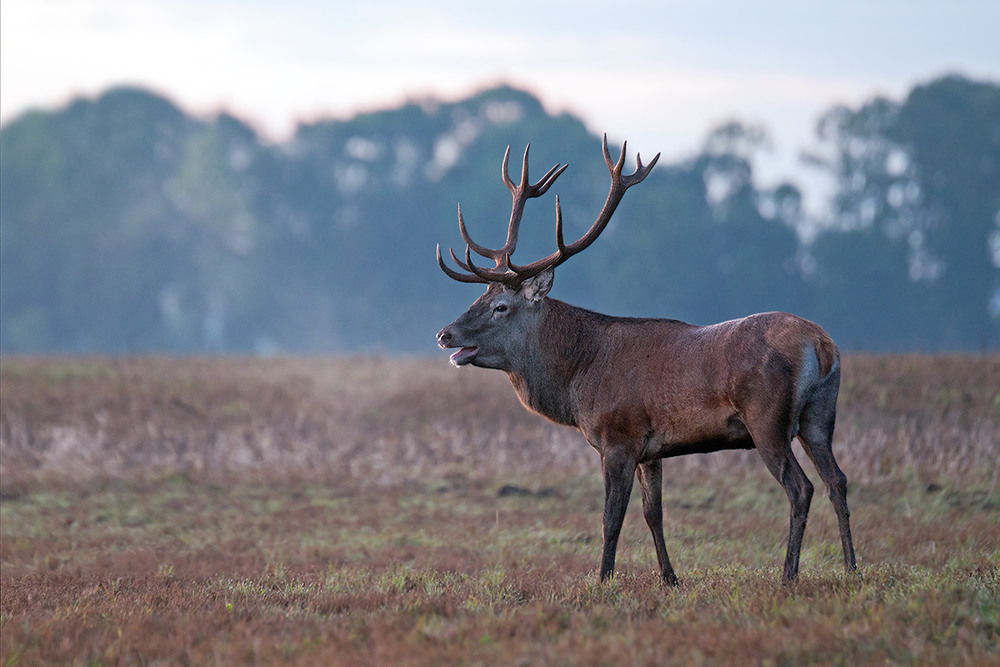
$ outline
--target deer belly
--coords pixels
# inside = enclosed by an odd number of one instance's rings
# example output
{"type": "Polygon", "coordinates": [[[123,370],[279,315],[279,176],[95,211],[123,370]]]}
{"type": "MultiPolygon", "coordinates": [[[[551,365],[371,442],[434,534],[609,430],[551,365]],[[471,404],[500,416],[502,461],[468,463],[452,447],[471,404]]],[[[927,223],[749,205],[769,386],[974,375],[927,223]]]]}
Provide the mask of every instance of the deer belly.
{"type": "Polygon", "coordinates": [[[671,427],[660,432],[653,432],[648,435],[641,459],[645,461],[697,453],[706,453],[723,450],[740,449],[753,449],[755,446],[744,423],[737,415],[732,414],[709,425],[689,425],[675,424],[671,427]]]}

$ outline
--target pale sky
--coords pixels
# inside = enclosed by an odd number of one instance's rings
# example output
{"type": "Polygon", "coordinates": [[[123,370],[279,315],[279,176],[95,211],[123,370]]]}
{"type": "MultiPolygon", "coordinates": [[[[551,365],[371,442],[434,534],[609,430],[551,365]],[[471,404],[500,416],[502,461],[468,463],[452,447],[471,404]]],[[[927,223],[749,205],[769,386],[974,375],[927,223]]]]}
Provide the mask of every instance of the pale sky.
{"type": "Polygon", "coordinates": [[[508,83],[534,92],[552,112],[569,111],[582,118],[593,133],[605,132],[649,155],[661,150],[669,161],[692,155],[713,125],[732,118],[765,124],[776,143],[773,157],[761,167],[764,178],[798,178],[797,152],[811,144],[818,115],[835,103],[856,105],[879,93],[900,99],[911,86],[950,72],[1000,82],[1000,2],[993,0],[842,0],[838,2],[695,0],[535,0],[492,3],[374,0],[2,0],[0,16],[0,123],[32,107],[57,108],[79,94],[92,96],[115,84],[139,84],[169,97],[188,112],[208,114],[226,110],[275,140],[289,136],[298,121],[329,117],[346,118],[359,111],[396,106],[410,98],[431,95],[451,101],[496,83],[508,83]]]}

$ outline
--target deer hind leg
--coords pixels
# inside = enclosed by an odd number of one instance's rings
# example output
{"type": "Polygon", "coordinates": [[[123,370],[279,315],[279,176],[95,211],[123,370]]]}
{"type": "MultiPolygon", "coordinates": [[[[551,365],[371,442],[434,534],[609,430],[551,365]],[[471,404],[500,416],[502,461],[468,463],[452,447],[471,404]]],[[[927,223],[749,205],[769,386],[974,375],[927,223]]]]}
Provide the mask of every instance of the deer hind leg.
{"type": "Polygon", "coordinates": [[[791,506],[789,535],[783,574],[783,581],[787,583],[793,581],[798,575],[800,556],[803,537],[813,493],[813,486],[792,454],[789,442],[776,441],[773,445],[758,448],[770,472],[783,486],[791,506]]]}
{"type": "Polygon", "coordinates": [[[602,469],[605,487],[605,502],[602,526],[603,534],[603,553],[599,579],[603,582],[613,574],[617,547],[618,542],[632,488],[636,467],[634,459],[622,452],[609,448],[612,451],[602,452],[602,469]]]}
{"type": "Polygon", "coordinates": [[[784,489],[791,506],[789,535],[782,580],[787,584],[797,578],[803,536],[813,493],[813,486],[796,460],[791,449],[791,431],[788,410],[781,407],[789,403],[777,399],[770,413],[763,412],[752,416],[748,415],[747,426],[753,440],[767,468],[784,489]]]}
{"type": "Polygon", "coordinates": [[[652,534],[662,578],[665,583],[672,586],[678,585],[678,581],[668,557],[663,530],[662,507],[662,461],[658,459],[651,462],[640,464],[637,469],[642,497],[643,514],[652,534]]]}
{"type": "Polygon", "coordinates": [[[834,426],[836,394],[829,400],[823,400],[822,394],[805,406],[800,419],[799,439],[827,488],[831,502],[837,516],[844,557],[844,564],[847,571],[856,571],[856,562],[850,527],[850,513],[847,502],[847,479],[837,463],[832,450],[832,439],[834,426]]]}

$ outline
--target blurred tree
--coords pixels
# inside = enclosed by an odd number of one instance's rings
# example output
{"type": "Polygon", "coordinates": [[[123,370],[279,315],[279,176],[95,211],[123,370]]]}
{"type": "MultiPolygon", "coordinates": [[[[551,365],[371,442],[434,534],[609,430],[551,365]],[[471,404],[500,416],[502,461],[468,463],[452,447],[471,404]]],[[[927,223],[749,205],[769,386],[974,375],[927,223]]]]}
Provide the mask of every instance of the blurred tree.
{"type": "MultiPolygon", "coordinates": [[[[549,114],[532,94],[502,85],[453,103],[416,99],[398,108],[302,125],[289,143],[267,146],[250,127],[226,113],[211,119],[191,119],[168,101],[140,89],[116,89],[57,111],[28,113],[0,129],[0,348],[3,352],[380,351],[431,352],[436,331],[462,311],[482,287],[456,285],[437,270],[434,244],[465,252],[457,230],[456,205],[460,202],[472,236],[485,245],[502,246],[511,199],[498,174],[502,154],[510,144],[512,178],[519,178],[523,146],[534,140],[530,162],[533,179],[558,162],[572,164],[549,196],[526,207],[516,259],[524,264],[554,250],[554,194],[560,194],[568,239],[582,236],[602,206],[610,183],[599,142],[575,116],[549,114]]],[[[802,219],[802,192],[790,182],[763,189],[754,182],[753,162],[769,141],[764,129],[734,121],[711,130],[698,154],[678,164],[660,163],[640,189],[626,197],[602,238],[582,258],[560,267],[553,296],[612,314],[675,317],[704,324],[767,309],[791,310],[819,320],[847,347],[996,348],[1000,295],[998,87],[950,77],[916,88],[903,104],[877,98],[858,109],[834,108],[821,120],[820,133],[835,156],[827,165],[838,177],[837,226],[803,249],[795,232],[802,219]]],[[[614,155],[621,138],[609,137],[614,155]]]]}
{"type": "Polygon", "coordinates": [[[612,278],[605,286],[604,306],[621,313],[673,317],[706,324],[763,310],[794,309],[802,284],[795,260],[798,244],[789,202],[796,191],[786,184],[779,189],[785,218],[778,215],[773,203],[778,194],[758,191],[753,184],[752,162],[755,153],[767,144],[767,135],[762,128],[730,122],[710,132],[699,155],[679,165],[659,165],[631,202],[627,198],[603,241],[612,251],[601,271],[612,278]],[[773,205],[767,217],[762,212],[764,198],[773,205]]]}
{"type": "Polygon", "coordinates": [[[1000,317],[989,309],[1000,288],[1000,258],[995,250],[1000,211],[1000,88],[951,75],[914,89],[903,104],[877,98],[856,110],[839,107],[828,112],[819,123],[819,136],[835,146],[835,159],[828,165],[837,176],[839,186],[834,208],[840,230],[820,237],[815,246],[819,280],[828,304],[851,304],[851,308],[830,318],[840,320],[859,345],[971,349],[1000,345],[1000,317]],[[860,298],[868,301],[870,293],[883,295],[871,311],[854,308],[860,298]],[[892,332],[870,324],[875,315],[897,323],[892,332]]]}
{"type": "Polygon", "coordinates": [[[260,243],[251,175],[263,152],[253,131],[229,116],[221,116],[212,124],[192,120],[164,99],[138,89],[114,89],[92,101],[79,100],[58,114],[31,113],[4,127],[2,134],[2,239],[0,269],[2,280],[2,343],[4,351],[103,351],[248,349],[250,342],[239,334],[245,324],[259,304],[257,267],[252,258],[260,243]]]}
{"type": "Polygon", "coordinates": [[[156,238],[168,215],[160,189],[177,158],[176,147],[190,123],[178,109],[161,98],[140,91],[121,89],[109,92],[96,101],[78,101],[59,114],[33,112],[5,127],[0,138],[3,235],[0,256],[4,350],[16,351],[56,349],[74,351],[126,350],[140,348],[154,342],[147,337],[158,328],[159,307],[151,295],[174,259],[162,253],[156,238]]]}

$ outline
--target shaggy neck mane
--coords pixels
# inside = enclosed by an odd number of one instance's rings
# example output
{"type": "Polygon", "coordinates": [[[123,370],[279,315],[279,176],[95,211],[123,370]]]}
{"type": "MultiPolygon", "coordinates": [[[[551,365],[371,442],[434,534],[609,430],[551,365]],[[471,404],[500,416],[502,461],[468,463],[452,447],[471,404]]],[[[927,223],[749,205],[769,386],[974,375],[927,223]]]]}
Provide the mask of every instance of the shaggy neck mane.
{"type": "Polygon", "coordinates": [[[518,367],[508,371],[508,376],[522,404],[529,409],[561,424],[577,426],[571,399],[570,385],[576,375],[588,366],[599,350],[599,330],[608,317],[547,297],[541,305],[541,320],[534,339],[526,342],[526,352],[518,367]]]}

